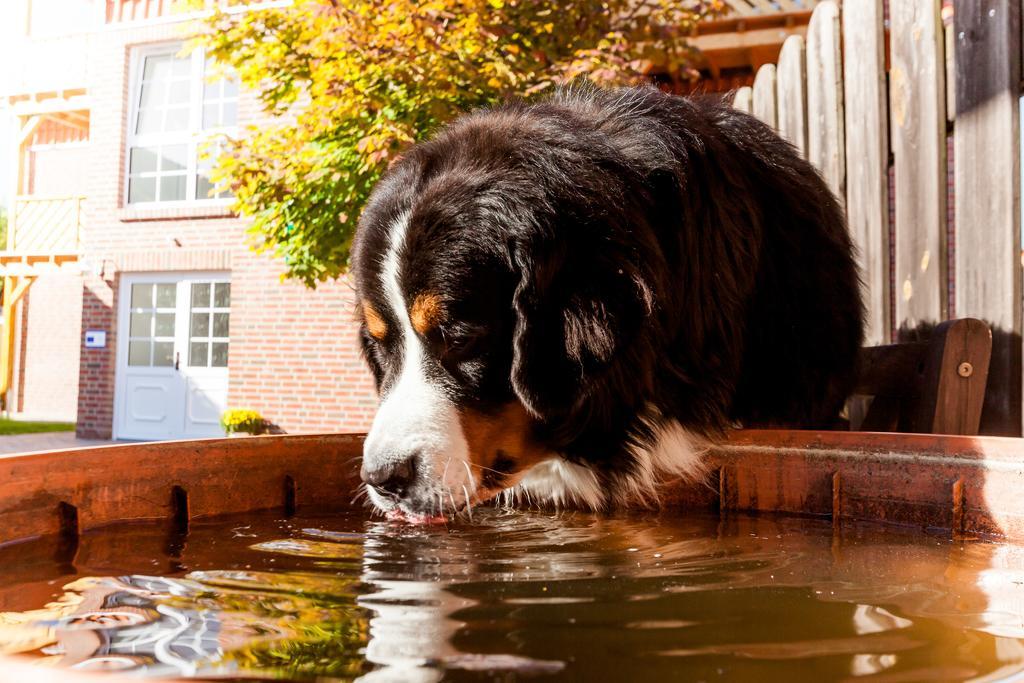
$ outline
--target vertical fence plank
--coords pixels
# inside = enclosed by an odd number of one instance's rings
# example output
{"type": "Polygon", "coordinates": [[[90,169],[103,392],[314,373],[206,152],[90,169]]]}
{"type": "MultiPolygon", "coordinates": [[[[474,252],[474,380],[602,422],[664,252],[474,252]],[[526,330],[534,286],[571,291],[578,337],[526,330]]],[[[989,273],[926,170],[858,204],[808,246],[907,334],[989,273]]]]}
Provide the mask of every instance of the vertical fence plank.
{"type": "Polygon", "coordinates": [[[882,0],[863,0],[845,4],[843,14],[847,181],[847,214],[850,231],[858,250],[863,281],[866,316],[865,344],[872,345],[886,344],[891,336],[890,295],[888,156],[887,103],[882,0]]]}
{"type": "Polygon", "coordinates": [[[908,332],[923,324],[934,324],[946,318],[946,141],[943,39],[939,0],[903,0],[890,4],[891,42],[890,99],[895,184],[897,195],[895,206],[896,258],[896,326],[908,332]]]}
{"type": "Polygon", "coordinates": [[[776,95],[776,66],[772,64],[762,65],[756,74],[753,86],[753,107],[752,112],[755,116],[774,129],[778,128],[778,115],[776,95]]]}
{"type": "Polygon", "coordinates": [[[753,92],[751,86],[743,86],[736,91],[733,102],[733,107],[741,111],[752,113],[753,109],[753,92]]]}
{"type": "Polygon", "coordinates": [[[841,43],[838,6],[831,0],[825,0],[815,8],[808,27],[806,44],[807,48],[808,158],[819,170],[837,197],[843,200],[845,195],[844,125],[842,71],[840,48],[841,43]]]}
{"type": "Polygon", "coordinates": [[[952,18],[952,7],[946,1],[940,11],[940,17],[943,22],[943,41],[945,57],[946,98],[947,120],[950,124],[955,118],[956,101],[955,96],[955,86],[956,80],[954,55],[955,51],[955,36],[952,18]]]}
{"type": "Polygon", "coordinates": [[[989,383],[982,415],[981,433],[1019,436],[1021,432],[1021,371],[1020,151],[1019,92],[1021,73],[1021,0],[958,0],[954,15],[956,102],[954,138],[956,206],[955,297],[957,315],[979,317],[993,326],[993,344],[989,383]]]}
{"type": "Polygon", "coordinates": [[[803,36],[794,35],[787,38],[782,47],[778,61],[777,82],[777,96],[778,128],[780,135],[789,141],[806,157],[807,153],[806,75],[805,49],[803,36]]]}

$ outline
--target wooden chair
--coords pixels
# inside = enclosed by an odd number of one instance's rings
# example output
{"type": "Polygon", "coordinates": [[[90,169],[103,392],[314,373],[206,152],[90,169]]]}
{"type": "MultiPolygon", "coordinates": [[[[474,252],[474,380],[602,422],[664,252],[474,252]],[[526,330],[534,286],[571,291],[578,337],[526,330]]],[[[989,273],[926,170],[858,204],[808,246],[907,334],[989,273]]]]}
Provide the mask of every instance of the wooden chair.
{"type": "Polygon", "coordinates": [[[927,340],[866,348],[862,350],[860,376],[855,395],[848,406],[851,430],[970,435],[978,435],[992,351],[992,332],[981,320],[967,318],[947,321],[936,326],[927,340]]]}

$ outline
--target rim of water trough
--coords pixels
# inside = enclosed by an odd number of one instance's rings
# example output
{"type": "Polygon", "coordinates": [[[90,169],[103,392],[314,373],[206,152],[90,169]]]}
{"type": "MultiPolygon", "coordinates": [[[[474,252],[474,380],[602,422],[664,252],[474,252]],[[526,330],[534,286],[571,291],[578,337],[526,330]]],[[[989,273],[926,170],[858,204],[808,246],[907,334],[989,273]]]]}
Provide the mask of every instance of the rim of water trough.
{"type": "Polygon", "coordinates": [[[293,510],[300,505],[321,508],[348,508],[356,491],[363,434],[315,434],[311,435],[280,435],[120,444],[0,456],[0,546],[42,536],[67,537],[117,522],[169,520],[185,526],[189,519],[278,508],[293,510]]]}
{"type": "MultiPolygon", "coordinates": [[[[743,512],[774,512],[830,516],[838,533],[850,522],[880,522],[911,525],[951,535],[954,539],[997,538],[1024,543],[1024,439],[911,434],[770,430],[737,431],[706,453],[707,476],[703,482],[667,482],[660,501],[665,508],[717,510],[722,516],[743,512]]],[[[80,533],[121,521],[164,521],[186,526],[190,519],[268,509],[341,509],[353,506],[363,434],[313,434],[126,444],[0,456],[0,546],[51,535],[55,543],[75,543],[80,533]]],[[[112,678],[34,667],[29,659],[0,657],[0,671],[30,682],[57,681],[95,682],[112,678]]]]}
{"type": "MultiPolygon", "coordinates": [[[[776,512],[832,516],[838,525],[845,521],[891,522],[947,530],[953,536],[987,535],[1024,542],[1024,439],[888,433],[775,430],[744,430],[731,433],[726,441],[707,450],[708,475],[703,482],[668,481],[660,497],[663,507],[699,508],[729,512],[776,512]]],[[[186,526],[189,519],[277,508],[350,508],[357,486],[363,434],[313,434],[121,444],[0,456],[0,546],[52,534],[56,540],[117,522],[171,520],[186,526]]]]}

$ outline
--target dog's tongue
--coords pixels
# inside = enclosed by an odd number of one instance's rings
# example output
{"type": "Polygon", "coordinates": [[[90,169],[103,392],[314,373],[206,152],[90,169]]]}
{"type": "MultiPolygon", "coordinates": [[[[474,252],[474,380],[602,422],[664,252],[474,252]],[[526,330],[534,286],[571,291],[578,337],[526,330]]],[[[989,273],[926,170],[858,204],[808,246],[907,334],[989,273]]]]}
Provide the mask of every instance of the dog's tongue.
{"type": "Polygon", "coordinates": [[[425,514],[409,513],[398,508],[394,508],[386,513],[386,518],[391,521],[398,521],[416,525],[443,524],[448,520],[442,515],[429,515],[425,514]]]}

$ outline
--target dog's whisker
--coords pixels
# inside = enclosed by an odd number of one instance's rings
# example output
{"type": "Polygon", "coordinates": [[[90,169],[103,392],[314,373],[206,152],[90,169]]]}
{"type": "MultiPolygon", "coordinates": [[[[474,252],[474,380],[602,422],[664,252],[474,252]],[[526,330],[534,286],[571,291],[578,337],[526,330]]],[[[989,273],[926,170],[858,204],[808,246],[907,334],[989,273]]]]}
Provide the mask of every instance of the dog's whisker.
{"type": "Polygon", "coordinates": [[[373,504],[368,500],[369,492],[368,488],[366,484],[360,484],[357,488],[356,492],[350,502],[351,505],[355,505],[359,500],[363,498],[367,498],[364,504],[373,504]]]}
{"type": "Polygon", "coordinates": [[[451,455],[447,460],[442,474],[441,481],[442,484],[445,484],[448,470],[452,459],[451,455]]]}
{"type": "Polygon", "coordinates": [[[462,486],[466,502],[466,510],[471,522],[473,520],[472,511],[472,505],[470,500],[470,496],[468,490],[465,485],[462,486]]]}
{"type": "Polygon", "coordinates": [[[484,471],[492,472],[501,475],[505,475],[509,473],[505,472],[474,463],[470,463],[470,467],[478,468],[484,471]]]}
{"type": "Polygon", "coordinates": [[[470,485],[473,487],[474,493],[476,490],[476,483],[473,477],[469,464],[465,459],[462,462],[466,469],[470,485]]]}

